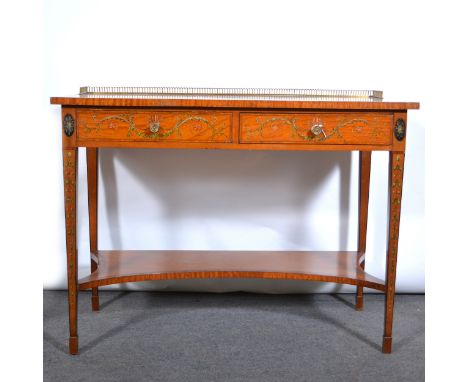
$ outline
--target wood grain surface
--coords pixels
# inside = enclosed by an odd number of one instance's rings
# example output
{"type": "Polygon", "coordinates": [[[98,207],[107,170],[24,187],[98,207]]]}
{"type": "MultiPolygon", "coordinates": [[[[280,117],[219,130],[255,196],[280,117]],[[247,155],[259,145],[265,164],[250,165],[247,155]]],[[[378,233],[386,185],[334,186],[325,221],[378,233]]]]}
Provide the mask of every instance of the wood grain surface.
{"type": "Polygon", "coordinates": [[[358,252],[337,251],[323,252],[299,251],[183,251],[171,250],[149,251],[116,251],[99,251],[98,255],[99,261],[98,269],[87,277],[79,280],[79,289],[86,289],[92,287],[124,282],[171,279],[208,278],[262,278],[285,279],[336,282],[347,284],[365,286],[383,291],[385,286],[383,281],[365,273],[356,263],[358,252]]]}
{"type": "Polygon", "coordinates": [[[394,307],[394,302],[398,248],[402,194],[405,154],[404,152],[391,152],[389,155],[389,194],[388,241],[387,248],[385,292],[385,319],[383,340],[382,349],[382,353],[391,353],[392,347],[392,334],[394,307]]]}
{"type": "Polygon", "coordinates": [[[67,267],[68,292],[69,312],[69,350],[70,354],[77,354],[78,350],[77,303],[78,282],[77,279],[77,263],[76,222],[76,210],[78,155],[78,150],[75,148],[65,148],[62,150],[63,158],[63,173],[64,191],[65,229],[66,245],[67,267]]]}
{"type": "Polygon", "coordinates": [[[388,113],[275,113],[240,113],[240,139],[242,143],[302,143],[327,145],[328,144],[352,144],[389,145],[392,141],[391,129],[393,122],[393,115],[388,113]],[[314,134],[312,130],[315,125],[322,126],[320,134],[314,134]]]}
{"type": "MultiPolygon", "coordinates": [[[[97,256],[98,246],[98,169],[98,148],[86,148],[87,170],[88,205],[89,225],[90,256],[91,266],[91,272],[97,270],[98,262],[97,256]]],[[[99,311],[99,300],[98,287],[92,289],[92,311],[99,311]]]]}
{"type": "MultiPolygon", "coordinates": [[[[363,271],[365,267],[366,241],[367,237],[368,210],[370,182],[371,164],[371,160],[372,152],[365,152],[361,151],[359,154],[359,211],[358,216],[359,220],[358,231],[358,250],[361,255],[358,259],[357,266],[361,267],[363,271]]],[[[363,287],[358,285],[356,293],[356,310],[362,310],[364,305],[363,298],[363,287]]]]}
{"type": "Polygon", "coordinates": [[[260,278],[320,281],[357,285],[356,308],[361,309],[363,305],[363,287],[384,291],[386,295],[383,352],[390,353],[392,346],[392,330],[401,197],[406,140],[407,110],[420,108],[417,102],[335,101],[232,99],[164,99],[148,97],[117,97],[77,96],[73,97],[51,97],[51,104],[62,104],[62,143],[63,149],[67,268],[70,329],[69,354],[78,354],[77,315],[77,289],[92,289],[92,310],[99,309],[98,286],[118,283],[151,280],[200,278],[260,278]],[[360,151],[359,234],[358,250],[325,252],[291,251],[98,251],[98,149],[101,147],[258,150],[360,151]],[[371,151],[384,150],[390,152],[390,204],[389,233],[385,282],[364,272],[364,257],[366,245],[371,151]],[[87,147],[91,269],[91,275],[77,281],[76,209],[77,147],[87,147]],[[310,130],[318,124],[324,128],[318,133],[310,130]]]}
{"type": "Polygon", "coordinates": [[[232,113],[226,112],[188,111],[171,111],[151,110],[147,111],[127,109],[112,109],[108,110],[96,109],[78,109],[77,114],[78,138],[86,140],[151,141],[205,142],[232,142],[232,113]]]}
{"type": "Polygon", "coordinates": [[[121,107],[162,107],[201,108],[226,108],[259,109],[320,109],[324,110],[328,109],[339,110],[400,110],[419,109],[419,103],[415,102],[385,102],[335,101],[291,101],[259,100],[224,100],[202,99],[178,99],[136,98],[90,97],[71,96],[69,97],[51,97],[51,104],[60,104],[66,106],[98,106],[121,107]]]}

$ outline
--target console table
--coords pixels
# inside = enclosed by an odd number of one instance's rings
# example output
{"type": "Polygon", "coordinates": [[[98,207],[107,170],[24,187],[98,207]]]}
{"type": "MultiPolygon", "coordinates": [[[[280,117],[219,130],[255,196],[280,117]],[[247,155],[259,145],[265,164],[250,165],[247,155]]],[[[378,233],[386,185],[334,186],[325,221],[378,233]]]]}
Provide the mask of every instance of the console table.
{"type": "Polygon", "coordinates": [[[382,351],[390,354],[392,347],[392,327],[406,135],[407,110],[419,108],[419,104],[412,102],[384,102],[380,91],[330,91],[286,89],[121,88],[107,88],[81,88],[79,95],[67,97],[51,97],[51,103],[62,105],[62,141],[69,313],[69,354],[78,354],[77,311],[77,290],[92,289],[92,310],[99,310],[98,287],[111,284],[149,280],[203,278],[263,278],[307,280],[356,285],[356,310],[363,309],[363,286],[385,292],[385,318],[382,351]],[[358,246],[356,251],[172,251],[168,250],[142,251],[98,250],[98,151],[99,147],[258,150],[359,151],[359,215],[358,246]],[[385,282],[364,271],[371,159],[373,150],[389,151],[389,196],[388,239],[385,282]],[[78,147],[86,147],[90,242],[91,272],[88,276],[77,280],[76,212],[78,147]]]}

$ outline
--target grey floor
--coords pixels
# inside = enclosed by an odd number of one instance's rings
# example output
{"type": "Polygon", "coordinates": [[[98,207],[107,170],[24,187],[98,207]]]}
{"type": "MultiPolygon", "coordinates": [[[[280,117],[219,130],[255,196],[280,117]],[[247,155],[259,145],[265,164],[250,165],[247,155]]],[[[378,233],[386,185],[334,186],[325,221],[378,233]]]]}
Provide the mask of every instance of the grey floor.
{"type": "Polygon", "coordinates": [[[100,291],[101,311],[92,313],[89,293],[81,292],[79,296],[79,314],[78,318],[80,355],[70,357],[67,347],[68,335],[67,294],[61,291],[44,291],[44,381],[299,381],[424,381],[424,295],[397,295],[395,303],[394,338],[394,352],[390,355],[383,355],[380,350],[383,327],[383,295],[365,295],[365,311],[357,312],[353,308],[354,295],[307,295],[209,294],[100,291]]]}

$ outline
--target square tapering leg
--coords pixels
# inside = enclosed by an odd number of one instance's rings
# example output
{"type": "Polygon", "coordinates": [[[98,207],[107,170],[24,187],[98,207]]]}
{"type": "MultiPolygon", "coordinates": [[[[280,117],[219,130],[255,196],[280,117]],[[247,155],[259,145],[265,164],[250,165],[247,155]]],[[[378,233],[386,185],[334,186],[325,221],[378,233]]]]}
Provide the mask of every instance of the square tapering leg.
{"type": "Polygon", "coordinates": [[[65,212],[66,243],[67,263],[68,292],[69,312],[69,328],[70,332],[69,343],[69,350],[70,354],[78,354],[77,317],[77,258],[76,235],[76,215],[77,161],[78,148],[63,148],[63,155],[64,192],[65,212]]]}
{"type": "Polygon", "coordinates": [[[382,348],[382,353],[391,353],[392,349],[392,332],[394,305],[397,257],[401,206],[402,191],[404,164],[405,155],[404,152],[390,152],[389,169],[389,223],[386,269],[385,315],[384,332],[382,348]]]}
{"type": "MultiPolygon", "coordinates": [[[[363,268],[364,270],[365,262],[364,258],[366,250],[367,227],[368,217],[368,211],[369,191],[371,167],[371,151],[360,151],[359,154],[359,218],[358,241],[358,250],[360,254],[357,260],[357,266],[363,268]]],[[[356,297],[355,310],[363,310],[363,286],[357,286],[356,297]]]]}
{"type": "MultiPolygon", "coordinates": [[[[91,262],[91,272],[96,271],[98,266],[98,189],[98,148],[86,148],[87,160],[87,175],[88,197],[89,230],[91,262]]],[[[99,299],[98,288],[92,288],[92,311],[99,311],[99,299]]]]}

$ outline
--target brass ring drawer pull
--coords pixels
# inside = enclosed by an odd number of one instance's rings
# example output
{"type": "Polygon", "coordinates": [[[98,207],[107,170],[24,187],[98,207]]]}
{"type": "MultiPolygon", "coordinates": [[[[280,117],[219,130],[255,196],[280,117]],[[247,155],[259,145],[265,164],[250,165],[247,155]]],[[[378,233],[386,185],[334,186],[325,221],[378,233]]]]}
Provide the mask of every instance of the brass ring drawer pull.
{"type": "Polygon", "coordinates": [[[324,138],[328,137],[327,136],[323,128],[323,124],[321,123],[315,123],[311,126],[310,130],[315,136],[319,136],[319,135],[323,134],[324,138]]]}
{"type": "Polygon", "coordinates": [[[157,133],[159,131],[160,127],[160,122],[158,121],[154,122],[150,122],[150,124],[149,128],[151,132],[152,133],[157,133]]]}

